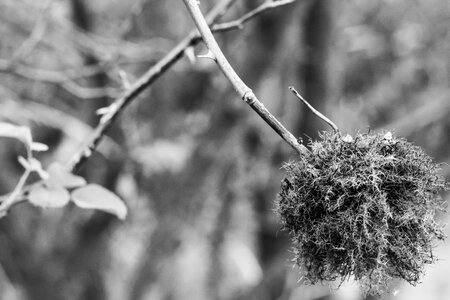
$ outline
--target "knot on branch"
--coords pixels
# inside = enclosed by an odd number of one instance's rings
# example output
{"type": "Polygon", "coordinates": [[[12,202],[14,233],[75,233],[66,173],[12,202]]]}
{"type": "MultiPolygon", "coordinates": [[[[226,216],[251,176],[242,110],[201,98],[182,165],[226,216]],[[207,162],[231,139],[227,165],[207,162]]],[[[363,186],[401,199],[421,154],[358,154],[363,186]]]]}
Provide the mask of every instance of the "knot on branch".
{"type": "Polygon", "coordinates": [[[300,156],[298,161],[288,162],[284,167],[288,175],[283,181],[276,203],[276,210],[282,222],[283,229],[289,232],[292,240],[296,263],[300,266],[307,283],[339,280],[343,281],[352,276],[359,282],[365,293],[376,295],[389,291],[389,286],[394,278],[402,279],[413,285],[417,284],[423,274],[425,265],[436,261],[432,251],[436,239],[444,239],[442,228],[434,220],[435,212],[444,208],[444,202],[439,193],[444,190],[448,190],[449,185],[439,173],[439,166],[433,163],[431,158],[420,149],[403,139],[396,139],[389,133],[372,135],[360,134],[353,138],[348,135],[343,137],[338,133],[323,133],[320,141],[311,142],[311,155],[300,156]]]}
{"type": "Polygon", "coordinates": [[[255,95],[252,90],[246,91],[242,98],[248,105],[251,105],[255,103],[257,99],[255,95]]]}

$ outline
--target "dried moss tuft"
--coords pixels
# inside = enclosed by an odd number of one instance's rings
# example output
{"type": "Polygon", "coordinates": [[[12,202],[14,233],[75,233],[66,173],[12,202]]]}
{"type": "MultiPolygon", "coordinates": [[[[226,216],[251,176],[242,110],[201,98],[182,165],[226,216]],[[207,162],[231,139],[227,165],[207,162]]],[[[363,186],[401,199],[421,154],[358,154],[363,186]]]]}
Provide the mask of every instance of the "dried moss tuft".
{"type": "Polygon", "coordinates": [[[276,210],[282,222],[283,227],[292,238],[295,261],[301,268],[306,281],[313,284],[318,282],[339,280],[343,281],[352,276],[359,282],[365,294],[378,295],[388,291],[390,282],[394,279],[402,279],[413,285],[417,284],[424,272],[424,266],[436,262],[432,251],[436,240],[444,239],[443,228],[434,221],[435,212],[443,209],[444,201],[440,195],[441,191],[448,189],[448,185],[443,177],[439,175],[439,167],[422,150],[403,139],[395,138],[389,133],[371,135],[359,134],[354,138],[333,133],[322,133],[321,140],[311,143],[312,156],[300,157],[298,161],[288,162],[284,167],[287,173],[276,201],[276,210]]]}

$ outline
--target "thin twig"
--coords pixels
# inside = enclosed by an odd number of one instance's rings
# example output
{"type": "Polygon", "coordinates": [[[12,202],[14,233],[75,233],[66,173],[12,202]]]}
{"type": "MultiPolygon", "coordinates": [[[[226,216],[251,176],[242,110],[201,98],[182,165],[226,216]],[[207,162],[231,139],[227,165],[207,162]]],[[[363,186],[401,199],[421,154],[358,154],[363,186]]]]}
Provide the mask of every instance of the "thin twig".
{"type": "Polygon", "coordinates": [[[304,145],[300,144],[294,136],[271,114],[257,98],[250,88],[244,83],[231,66],[222,52],[213,35],[210,28],[201,11],[197,0],[183,0],[201,35],[208,48],[214,56],[217,64],[232,85],[243,100],[262,118],[270,126],[292,147],[301,155],[309,153],[309,150],[304,145]]]}
{"type": "Polygon", "coordinates": [[[214,25],[210,28],[212,32],[223,32],[236,29],[242,29],[245,23],[262,13],[269,10],[289,4],[296,2],[298,0],[281,0],[277,1],[267,1],[262,4],[239,18],[235,20],[214,25]]]}
{"type": "Polygon", "coordinates": [[[0,203],[0,218],[4,215],[11,205],[17,201],[19,197],[23,192],[25,185],[26,182],[28,178],[31,173],[30,169],[26,168],[24,172],[21,176],[17,184],[14,189],[7,197],[4,201],[0,203]]]}
{"type": "Polygon", "coordinates": [[[332,127],[335,132],[339,132],[339,130],[338,128],[332,121],[317,110],[310,104],[296,91],[294,87],[290,86],[289,88],[305,105],[316,115],[321,119],[327,123],[328,125],[332,127]]]}

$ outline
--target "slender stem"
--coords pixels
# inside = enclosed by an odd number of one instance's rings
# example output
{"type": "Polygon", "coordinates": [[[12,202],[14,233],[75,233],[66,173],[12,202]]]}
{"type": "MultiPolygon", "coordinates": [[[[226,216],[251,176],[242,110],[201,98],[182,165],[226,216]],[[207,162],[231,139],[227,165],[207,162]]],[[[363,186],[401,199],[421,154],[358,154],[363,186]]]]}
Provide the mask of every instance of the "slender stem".
{"type": "Polygon", "coordinates": [[[307,154],[309,151],[306,147],[299,143],[295,137],[271,114],[257,98],[250,88],[244,83],[234,70],[222,52],[214,37],[208,24],[203,16],[198,4],[198,0],[183,0],[203,39],[208,48],[214,56],[216,62],[221,70],[243,100],[268,124],[293,148],[301,155],[307,154]]]}
{"type": "Polygon", "coordinates": [[[21,176],[18,182],[13,191],[9,195],[0,205],[0,217],[4,215],[9,208],[16,200],[21,194],[23,191],[26,182],[28,178],[31,173],[30,169],[26,168],[24,172],[21,176]]]}
{"type": "Polygon", "coordinates": [[[337,126],[328,118],[317,110],[308,102],[300,95],[294,87],[290,86],[289,88],[310,110],[317,116],[324,121],[331,127],[333,128],[333,129],[336,133],[340,131],[339,130],[337,126]]]}

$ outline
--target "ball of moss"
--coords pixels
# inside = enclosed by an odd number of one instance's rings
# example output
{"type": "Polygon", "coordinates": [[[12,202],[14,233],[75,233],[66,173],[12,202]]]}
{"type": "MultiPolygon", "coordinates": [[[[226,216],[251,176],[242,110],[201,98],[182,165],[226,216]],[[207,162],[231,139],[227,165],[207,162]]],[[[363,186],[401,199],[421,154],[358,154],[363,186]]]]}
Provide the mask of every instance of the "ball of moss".
{"type": "Polygon", "coordinates": [[[283,229],[289,232],[293,243],[294,261],[301,268],[305,281],[312,284],[325,281],[345,280],[353,276],[360,284],[365,294],[378,295],[389,290],[389,284],[395,279],[402,279],[413,285],[417,284],[424,272],[424,267],[436,261],[432,251],[436,240],[444,239],[442,228],[435,220],[435,213],[445,207],[440,192],[449,188],[447,182],[439,173],[439,167],[422,150],[403,139],[394,138],[390,132],[372,135],[359,133],[354,138],[349,135],[343,137],[338,133],[323,133],[320,141],[311,142],[311,155],[300,157],[298,161],[288,162],[284,167],[287,173],[276,201],[276,210],[282,222],[283,229]]]}

